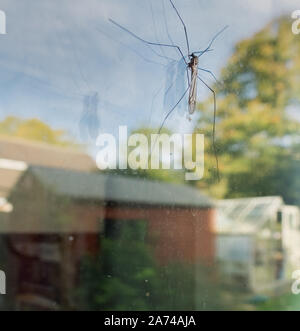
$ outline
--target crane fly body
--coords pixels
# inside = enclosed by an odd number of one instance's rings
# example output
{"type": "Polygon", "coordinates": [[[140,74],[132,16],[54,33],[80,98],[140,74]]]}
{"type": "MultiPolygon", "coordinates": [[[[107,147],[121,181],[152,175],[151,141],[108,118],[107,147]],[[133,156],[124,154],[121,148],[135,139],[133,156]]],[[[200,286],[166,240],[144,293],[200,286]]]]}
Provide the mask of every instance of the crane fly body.
{"type": "Polygon", "coordinates": [[[215,141],[216,121],[216,92],[199,76],[199,71],[205,72],[209,74],[217,81],[215,75],[209,70],[199,67],[199,58],[206,53],[211,51],[211,47],[213,43],[217,38],[228,26],[225,27],[214,36],[207,47],[203,50],[199,51],[190,52],[190,45],[186,26],[179,12],[175,6],[173,0],[169,0],[170,5],[172,6],[183,27],[186,41],[187,56],[185,56],[181,47],[175,44],[167,31],[169,39],[169,43],[163,43],[148,41],[142,38],[110,18],[109,21],[116,26],[131,35],[131,36],[147,45],[154,54],[161,58],[168,60],[170,66],[173,70],[173,72],[167,74],[169,81],[166,87],[165,100],[172,101],[172,103],[159,129],[158,133],[159,135],[166,121],[176,108],[180,106],[188,92],[188,112],[191,116],[195,112],[197,101],[197,81],[201,82],[213,95],[213,101],[214,109],[213,116],[212,143],[216,161],[217,175],[219,180],[218,159],[215,141]],[[162,51],[162,54],[153,49],[153,46],[157,46],[162,50],[166,48],[176,50],[180,56],[180,60],[175,60],[169,57],[162,51]],[[181,97],[175,103],[174,97],[170,91],[173,86],[175,85],[176,94],[180,93],[181,97]],[[187,88],[182,73],[187,76],[188,84],[187,88]],[[176,63],[178,68],[174,69],[176,63]]]}
{"type": "Polygon", "coordinates": [[[188,69],[189,67],[191,71],[191,77],[190,81],[189,94],[188,102],[189,114],[193,114],[195,110],[197,101],[197,87],[198,71],[198,67],[199,61],[198,57],[194,54],[191,54],[191,59],[188,65],[188,69]]]}

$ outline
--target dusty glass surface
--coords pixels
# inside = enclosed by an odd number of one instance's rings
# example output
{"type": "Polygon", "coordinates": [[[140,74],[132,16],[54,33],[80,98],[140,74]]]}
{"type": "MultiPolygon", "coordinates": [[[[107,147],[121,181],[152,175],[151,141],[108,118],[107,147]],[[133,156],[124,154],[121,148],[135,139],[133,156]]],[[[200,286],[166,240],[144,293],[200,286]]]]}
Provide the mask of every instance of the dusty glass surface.
{"type": "Polygon", "coordinates": [[[300,307],[300,178],[299,102],[300,88],[300,6],[298,0],[224,0],[109,0],[63,1],[3,0],[0,5],[0,304],[0,310],[296,310],[300,307]]]}

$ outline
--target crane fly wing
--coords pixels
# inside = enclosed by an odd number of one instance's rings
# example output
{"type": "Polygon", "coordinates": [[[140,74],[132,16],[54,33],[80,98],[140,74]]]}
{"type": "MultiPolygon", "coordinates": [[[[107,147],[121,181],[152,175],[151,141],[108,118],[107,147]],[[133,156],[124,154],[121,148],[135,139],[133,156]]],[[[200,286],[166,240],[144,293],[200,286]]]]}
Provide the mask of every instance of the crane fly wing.
{"type": "Polygon", "coordinates": [[[168,65],[166,69],[166,74],[164,90],[164,109],[168,109],[169,106],[173,104],[175,100],[175,96],[173,91],[175,84],[176,75],[177,69],[177,61],[173,61],[168,64],[168,65]]]}
{"type": "MultiPolygon", "coordinates": [[[[187,73],[188,75],[186,61],[183,57],[178,63],[177,68],[176,87],[176,101],[177,103],[179,99],[184,93],[187,88],[187,73]]],[[[178,106],[177,109],[182,115],[185,114],[187,107],[187,97],[186,97],[181,100],[181,101],[178,106]]]]}
{"type": "MultiPolygon", "coordinates": [[[[164,111],[167,111],[173,107],[177,103],[179,99],[184,93],[187,87],[187,68],[186,63],[184,58],[180,58],[182,59],[178,61],[173,61],[168,65],[166,74],[166,78],[164,94],[164,111]]],[[[178,111],[182,114],[186,109],[187,102],[187,98],[185,96],[176,107],[178,111]]]]}

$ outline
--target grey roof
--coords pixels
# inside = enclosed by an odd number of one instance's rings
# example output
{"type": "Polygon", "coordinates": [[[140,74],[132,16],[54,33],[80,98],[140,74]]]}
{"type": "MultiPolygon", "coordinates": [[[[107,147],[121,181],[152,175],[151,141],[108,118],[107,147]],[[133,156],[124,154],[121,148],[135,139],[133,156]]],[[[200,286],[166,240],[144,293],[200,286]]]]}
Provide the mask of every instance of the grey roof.
{"type": "Polygon", "coordinates": [[[34,175],[43,185],[57,194],[77,199],[92,200],[111,201],[121,203],[134,203],[140,205],[147,205],[158,206],[169,205],[175,207],[210,207],[214,206],[213,201],[199,192],[199,190],[186,185],[179,185],[153,181],[139,178],[127,177],[113,174],[95,173],[88,173],[59,169],[40,167],[31,167],[26,171],[34,175]]]}
{"type": "Polygon", "coordinates": [[[218,203],[217,224],[217,232],[243,233],[254,233],[263,226],[265,222],[275,217],[278,210],[284,203],[282,198],[279,196],[267,196],[265,197],[239,198],[235,199],[220,200],[218,203]]]}
{"type": "MultiPolygon", "coordinates": [[[[88,172],[96,170],[96,164],[90,156],[81,151],[49,145],[44,143],[34,141],[26,140],[20,138],[0,136],[0,161],[2,160],[24,162],[25,165],[29,165],[68,169],[76,171],[84,171],[88,172]]],[[[9,196],[10,192],[22,174],[24,170],[5,168],[0,163],[0,196],[5,198],[9,196]]]]}
{"type": "Polygon", "coordinates": [[[21,171],[11,170],[5,169],[1,169],[0,167],[0,198],[6,198],[9,194],[11,190],[12,189],[19,179],[22,173],[21,171]]]}
{"type": "Polygon", "coordinates": [[[0,158],[5,159],[25,162],[29,165],[49,167],[58,168],[69,169],[77,171],[91,171],[96,169],[96,165],[93,159],[88,155],[82,151],[75,150],[70,148],[65,148],[34,141],[11,137],[0,136],[0,158]]]}

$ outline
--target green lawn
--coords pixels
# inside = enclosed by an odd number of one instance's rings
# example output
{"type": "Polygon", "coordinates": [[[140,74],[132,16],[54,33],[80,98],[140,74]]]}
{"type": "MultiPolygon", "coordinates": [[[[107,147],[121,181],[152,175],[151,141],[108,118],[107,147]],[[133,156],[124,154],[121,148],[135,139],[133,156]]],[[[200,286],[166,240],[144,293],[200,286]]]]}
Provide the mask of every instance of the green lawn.
{"type": "Polygon", "coordinates": [[[279,311],[277,310],[287,311],[291,311],[289,310],[296,311],[300,310],[300,295],[287,294],[279,297],[273,298],[271,298],[264,303],[256,305],[256,310],[263,311],[267,311],[274,310],[279,311]]]}

